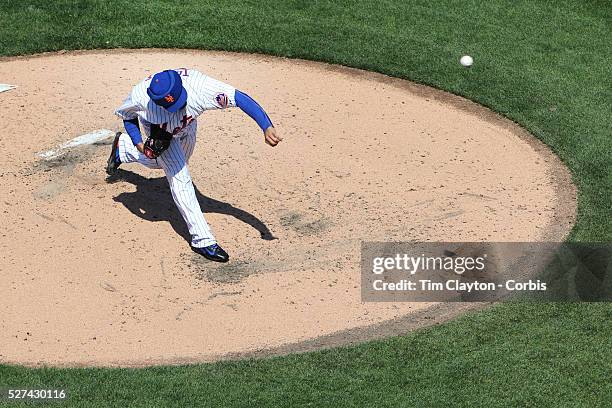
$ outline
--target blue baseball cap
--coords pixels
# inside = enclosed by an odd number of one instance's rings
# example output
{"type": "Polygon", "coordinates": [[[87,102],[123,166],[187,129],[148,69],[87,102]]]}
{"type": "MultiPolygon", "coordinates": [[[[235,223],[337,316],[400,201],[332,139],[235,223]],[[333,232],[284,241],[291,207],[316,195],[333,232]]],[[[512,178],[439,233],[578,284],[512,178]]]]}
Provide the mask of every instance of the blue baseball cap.
{"type": "Polygon", "coordinates": [[[174,70],[166,70],[154,75],[148,88],[147,89],[147,93],[154,103],[172,113],[177,111],[185,105],[187,98],[187,91],[182,85],[182,80],[180,75],[174,70]]]}

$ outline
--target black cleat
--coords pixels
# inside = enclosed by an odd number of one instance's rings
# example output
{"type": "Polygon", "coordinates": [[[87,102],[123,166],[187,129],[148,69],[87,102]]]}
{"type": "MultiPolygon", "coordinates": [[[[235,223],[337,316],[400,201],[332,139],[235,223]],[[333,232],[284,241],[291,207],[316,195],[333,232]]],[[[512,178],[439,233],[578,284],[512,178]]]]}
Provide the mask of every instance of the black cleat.
{"type": "Polygon", "coordinates": [[[113,141],[112,145],[112,149],[109,158],[107,162],[106,170],[107,174],[111,176],[116,174],[121,162],[116,158],[119,140],[121,132],[117,132],[113,141]]]}
{"type": "Polygon", "coordinates": [[[191,246],[191,249],[195,252],[205,257],[206,259],[217,262],[229,262],[229,256],[226,251],[223,250],[217,243],[210,245],[205,247],[199,248],[191,246]]]}

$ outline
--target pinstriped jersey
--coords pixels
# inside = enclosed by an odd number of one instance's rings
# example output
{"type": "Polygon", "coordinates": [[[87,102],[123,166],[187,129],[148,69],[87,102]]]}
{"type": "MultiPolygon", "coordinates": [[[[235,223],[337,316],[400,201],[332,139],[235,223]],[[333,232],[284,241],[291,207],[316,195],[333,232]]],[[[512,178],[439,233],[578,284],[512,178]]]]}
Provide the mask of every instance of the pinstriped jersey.
{"type": "Polygon", "coordinates": [[[196,70],[184,68],[174,70],[181,76],[182,83],[187,92],[187,102],[185,108],[173,113],[167,111],[153,102],[147,93],[147,88],[149,87],[152,75],[137,84],[123,103],[114,113],[125,120],[139,118],[144,127],[150,127],[151,123],[159,125],[165,130],[175,135],[179,133],[206,110],[223,109],[236,106],[235,99],[235,88],[222,82],[207,76],[196,70]]]}

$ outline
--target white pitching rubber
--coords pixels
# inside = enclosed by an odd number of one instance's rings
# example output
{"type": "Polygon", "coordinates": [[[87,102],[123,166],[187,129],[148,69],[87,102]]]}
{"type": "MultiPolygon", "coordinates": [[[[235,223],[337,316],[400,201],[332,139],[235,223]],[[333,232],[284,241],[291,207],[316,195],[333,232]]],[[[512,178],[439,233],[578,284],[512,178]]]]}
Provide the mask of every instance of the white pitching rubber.
{"type": "Polygon", "coordinates": [[[13,89],[17,88],[16,87],[15,85],[5,84],[0,84],[0,93],[13,89]]]}
{"type": "Polygon", "coordinates": [[[107,129],[96,130],[96,131],[79,136],[64,143],[57,148],[38,153],[37,156],[46,160],[54,158],[60,156],[66,148],[67,149],[72,148],[81,145],[87,145],[95,143],[103,140],[111,136],[114,136],[115,132],[107,129]]]}

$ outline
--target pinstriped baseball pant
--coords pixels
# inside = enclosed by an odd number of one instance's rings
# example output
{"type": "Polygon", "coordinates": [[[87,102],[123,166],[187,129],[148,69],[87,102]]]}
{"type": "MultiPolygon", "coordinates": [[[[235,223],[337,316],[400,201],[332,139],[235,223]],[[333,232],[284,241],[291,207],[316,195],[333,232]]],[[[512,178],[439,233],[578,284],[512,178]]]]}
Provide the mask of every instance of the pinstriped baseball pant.
{"type": "MultiPolygon", "coordinates": [[[[161,154],[157,159],[150,159],[138,151],[127,134],[121,134],[119,142],[119,155],[122,163],[137,162],[151,169],[163,169],[166,175],[174,201],[187,225],[191,236],[191,245],[195,247],[203,247],[217,243],[209,226],[204,217],[197,199],[188,167],[188,162],[193,152],[196,143],[197,123],[194,121],[174,137],[168,149],[161,154]]],[[[149,127],[143,126],[145,133],[149,135],[149,127]]]]}

